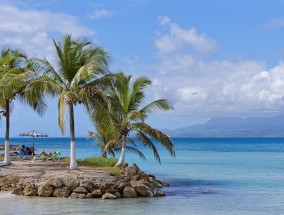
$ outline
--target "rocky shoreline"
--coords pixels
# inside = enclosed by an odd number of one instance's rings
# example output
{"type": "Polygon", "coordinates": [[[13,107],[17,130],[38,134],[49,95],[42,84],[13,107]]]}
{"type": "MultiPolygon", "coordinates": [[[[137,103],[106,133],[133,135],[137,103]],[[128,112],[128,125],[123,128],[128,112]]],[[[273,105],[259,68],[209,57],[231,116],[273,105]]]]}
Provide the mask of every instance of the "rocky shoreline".
{"type": "Polygon", "coordinates": [[[25,174],[21,171],[17,172],[17,168],[12,165],[4,167],[0,167],[0,191],[11,191],[14,195],[49,197],[56,197],[82,199],[91,198],[114,199],[121,198],[154,197],[165,196],[164,192],[160,190],[163,187],[168,185],[159,180],[153,175],[146,174],[134,164],[130,166],[124,165],[121,169],[121,176],[117,176],[105,170],[99,170],[94,167],[80,167],[76,170],[68,170],[68,166],[60,164],[53,166],[56,163],[52,163],[52,166],[44,163],[39,164],[25,164],[25,167],[32,172],[29,174],[25,174]],[[12,169],[13,171],[8,171],[12,169]]]}

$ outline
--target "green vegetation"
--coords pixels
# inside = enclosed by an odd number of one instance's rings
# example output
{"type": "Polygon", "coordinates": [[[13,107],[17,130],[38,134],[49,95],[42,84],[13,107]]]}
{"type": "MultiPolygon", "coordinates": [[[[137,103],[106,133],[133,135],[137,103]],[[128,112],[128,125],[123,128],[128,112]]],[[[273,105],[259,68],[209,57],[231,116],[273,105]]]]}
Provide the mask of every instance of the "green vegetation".
{"type": "Polygon", "coordinates": [[[66,109],[69,109],[69,115],[70,137],[71,141],[70,145],[71,153],[70,168],[77,168],[75,145],[74,111],[74,106],[77,104],[83,104],[87,107],[103,96],[102,86],[108,81],[108,72],[107,68],[108,62],[108,55],[102,48],[94,46],[92,43],[84,39],[80,40],[73,40],[70,35],[66,35],[60,42],[53,41],[56,51],[57,67],[53,67],[48,61],[39,59],[33,59],[33,65],[43,73],[42,80],[33,83],[34,89],[40,93],[47,93],[53,96],[58,96],[58,123],[62,132],[64,134],[66,109]]]}
{"type": "Polygon", "coordinates": [[[31,106],[38,114],[43,114],[47,106],[45,102],[45,96],[58,97],[58,124],[63,134],[65,129],[65,119],[68,112],[70,132],[70,159],[65,158],[70,164],[70,169],[77,168],[78,164],[83,165],[93,165],[108,168],[122,165],[127,151],[135,153],[143,159],[146,159],[143,153],[138,149],[136,144],[151,148],[157,161],[160,162],[160,156],[152,138],[166,148],[172,156],[175,156],[174,145],[170,137],[145,122],[151,113],[157,110],[169,110],[173,109],[169,102],[164,99],[155,100],[143,107],[146,87],[150,86],[152,82],[146,77],[139,77],[133,81],[131,76],[122,73],[112,74],[109,70],[109,55],[105,50],[84,39],[73,39],[69,34],[58,41],[53,40],[55,51],[56,65],[54,66],[45,59],[34,58],[30,59],[20,51],[7,49],[2,51],[0,58],[0,109],[0,114],[6,118],[6,134],[4,163],[10,163],[9,150],[10,113],[12,101],[17,98],[31,106]],[[89,137],[96,139],[96,143],[101,149],[101,158],[88,158],[77,162],[75,146],[74,107],[81,104],[86,108],[97,131],[89,131],[89,137]],[[114,157],[117,152],[121,152],[119,159],[111,158],[105,158],[109,155],[114,157]]]}
{"type": "Polygon", "coordinates": [[[117,160],[116,158],[112,158],[96,157],[90,157],[92,158],[79,159],[78,162],[80,165],[92,166],[103,167],[112,167],[116,164],[117,160]]]}
{"type": "Polygon", "coordinates": [[[151,127],[150,125],[145,122],[150,113],[158,109],[163,110],[169,110],[173,108],[166,99],[156,100],[141,108],[141,105],[145,96],[145,88],[151,84],[151,81],[145,77],[138,78],[132,82],[131,80],[132,76],[128,76],[123,73],[118,73],[113,79],[113,85],[107,92],[110,104],[105,105],[105,109],[101,109],[101,112],[95,111],[91,113],[93,121],[96,122],[101,140],[108,140],[102,144],[104,151],[109,151],[116,150],[118,146],[121,151],[120,157],[115,166],[121,166],[124,162],[126,150],[139,154],[140,157],[145,158],[142,152],[137,149],[135,142],[140,143],[144,146],[151,148],[157,161],[160,162],[160,159],[158,151],[154,143],[149,137],[153,138],[164,146],[169,151],[172,156],[175,156],[174,145],[170,137],[161,131],[151,127]],[[110,134],[113,139],[107,139],[103,137],[109,133],[110,134]],[[134,135],[135,139],[131,138],[130,134],[134,135]],[[127,147],[127,143],[133,145],[127,147]],[[106,132],[102,134],[101,130],[106,132]]]}
{"type": "MultiPolygon", "coordinates": [[[[118,159],[114,158],[95,157],[90,157],[92,158],[78,159],[77,162],[79,166],[95,166],[96,168],[104,170],[110,172],[115,175],[117,176],[121,176],[121,172],[120,168],[114,166],[116,163],[118,159]]],[[[70,158],[68,157],[64,157],[60,159],[60,162],[70,162],[70,158]]]]}
{"type": "Polygon", "coordinates": [[[4,110],[0,112],[6,119],[5,146],[5,151],[4,164],[10,164],[9,147],[10,118],[11,113],[11,109],[13,102],[16,98],[26,103],[30,106],[38,113],[41,115],[45,110],[46,106],[42,99],[42,94],[36,94],[34,90],[30,85],[31,81],[37,79],[37,72],[31,65],[26,55],[22,52],[18,50],[5,49],[1,51],[0,62],[0,107],[4,110]]]}

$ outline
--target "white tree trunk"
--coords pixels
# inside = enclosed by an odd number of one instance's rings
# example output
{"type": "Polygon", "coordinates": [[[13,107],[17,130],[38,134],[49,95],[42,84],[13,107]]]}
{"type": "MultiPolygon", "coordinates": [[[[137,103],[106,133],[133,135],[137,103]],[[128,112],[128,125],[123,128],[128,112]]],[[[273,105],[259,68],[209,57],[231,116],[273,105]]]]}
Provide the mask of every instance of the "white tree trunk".
{"type": "Polygon", "coordinates": [[[76,169],[78,167],[76,159],[76,154],[75,145],[75,141],[71,141],[71,145],[70,160],[70,169],[76,169]]]}
{"type": "Polygon", "coordinates": [[[124,163],[126,150],[126,144],[124,141],[122,147],[120,157],[118,161],[115,165],[116,167],[120,166],[124,163]]]}
{"type": "Polygon", "coordinates": [[[10,161],[9,146],[9,141],[5,141],[5,153],[4,160],[4,164],[10,164],[11,162],[10,161]]]}

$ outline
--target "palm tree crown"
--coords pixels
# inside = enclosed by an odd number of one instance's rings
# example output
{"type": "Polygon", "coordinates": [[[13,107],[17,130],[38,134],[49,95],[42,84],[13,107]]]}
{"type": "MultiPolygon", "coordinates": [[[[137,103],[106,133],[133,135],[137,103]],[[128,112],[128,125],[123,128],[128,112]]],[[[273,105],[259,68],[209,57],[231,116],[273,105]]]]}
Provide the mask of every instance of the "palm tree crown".
{"type": "Polygon", "coordinates": [[[53,41],[56,51],[57,66],[53,67],[47,60],[34,59],[34,64],[38,70],[42,71],[44,75],[41,81],[34,83],[39,92],[46,93],[59,96],[58,105],[58,122],[62,133],[64,133],[65,123],[65,113],[67,108],[69,109],[71,152],[70,168],[77,168],[77,165],[75,151],[75,140],[74,117],[74,104],[82,103],[87,105],[94,95],[103,95],[101,87],[104,83],[107,76],[107,69],[109,57],[103,49],[95,46],[90,42],[84,39],[80,40],[73,40],[69,34],[63,37],[62,41],[53,41]]]}
{"type": "Polygon", "coordinates": [[[12,103],[15,98],[18,98],[22,101],[28,104],[35,109],[37,113],[42,114],[45,110],[46,105],[43,101],[41,96],[39,95],[35,97],[31,90],[29,86],[30,82],[36,77],[36,73],[29,67],[28,60],[25,54],[18,50],[4,49],[6,50],[2,50],[0,60],[0,107],[4,110],[1,112],[6,118],[5,146],[5,152],[4,163],[8,164],[10,163],[9,148],[9,141],[10,119],[10,115],[12,103]]]}
{"type": "Polygon", "coordinates": [[[150,147],[153,151],[154,155],[159,163],[160,159],[157,148],[151,138],[153,138],[164,146],[169,151],[172,156],[175,156],[174,145],[170,137],[164,133],[148,125],[145,121],[151,112],[158,109],[163,110],[167,110],[172,109],[172,107],[167,100],[163,99],[156,100],[140,109],[140,107],[146,94],[144,92],[145,88],[151,84],[151,82],[148,78],[144,77],[137,78],[132,84],[131,80],[132,76],[127,76],[122,73],[118,73],[114,79],[113,84],[113,88],[108,92],[111,104],[111,108],[108,114],[104,113],[104,118],[102,119],[99,113],[95,112],[93,116],[97,123],[104,125],[118,131],[117,142],[121,148],[121,154],[116,166],[119,166],[123,164],[127,147],[126,142],[132,142],[130,136],[134,135],[136,141],[144,146],[150,147]]]}

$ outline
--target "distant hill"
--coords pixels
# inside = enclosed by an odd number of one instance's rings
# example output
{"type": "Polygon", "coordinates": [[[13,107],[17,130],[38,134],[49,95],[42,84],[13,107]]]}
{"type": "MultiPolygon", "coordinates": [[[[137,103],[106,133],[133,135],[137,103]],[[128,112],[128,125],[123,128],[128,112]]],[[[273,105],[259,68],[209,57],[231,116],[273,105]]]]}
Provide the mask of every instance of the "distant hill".
{"type": "Polygon", "coordinates": [[[251,117],[243,119],[238,117],[224,117],[212,118],[207,123],[201,124],[180,128],[172,130],[164,130],[168,135],[175,137],[284,137],[284,115],[279,115],[272,117],[251,117]]]}

